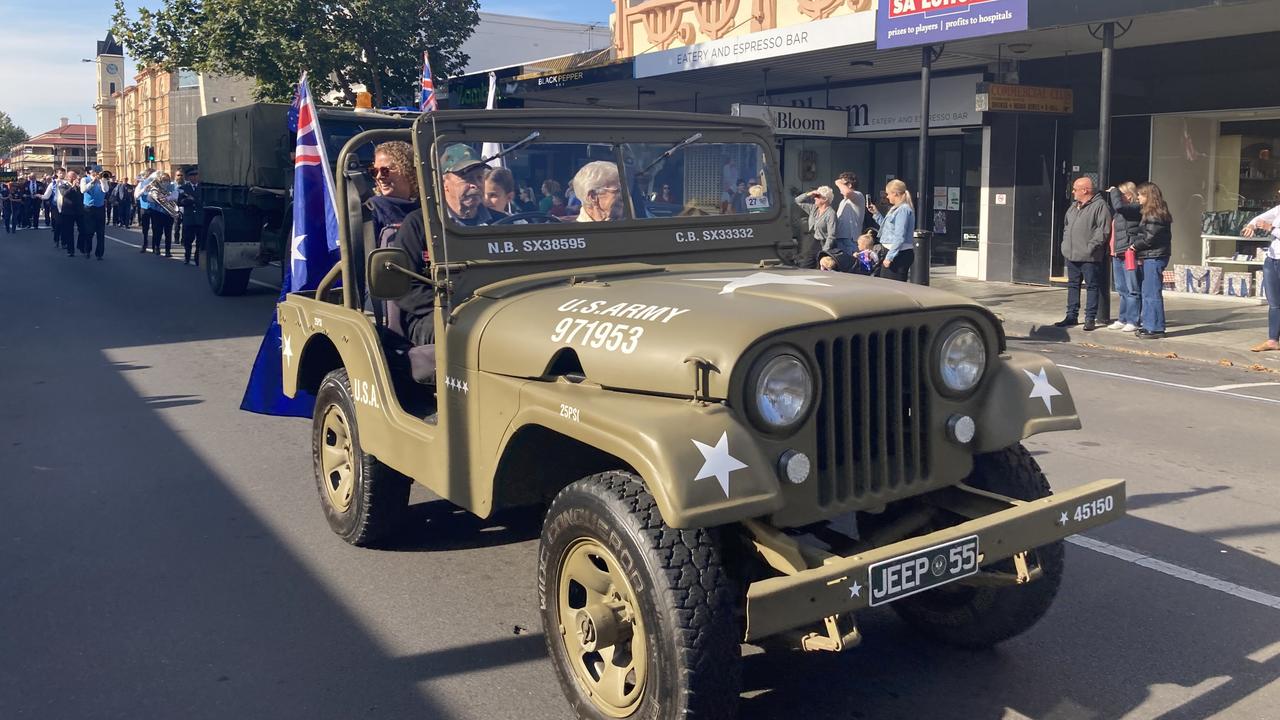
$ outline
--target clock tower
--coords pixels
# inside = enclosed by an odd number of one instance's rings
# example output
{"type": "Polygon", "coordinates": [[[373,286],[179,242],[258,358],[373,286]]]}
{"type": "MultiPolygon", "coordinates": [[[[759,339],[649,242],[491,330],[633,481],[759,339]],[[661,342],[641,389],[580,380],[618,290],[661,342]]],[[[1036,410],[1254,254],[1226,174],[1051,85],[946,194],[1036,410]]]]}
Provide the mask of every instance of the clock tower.
{"type": "Polygon", "coordinates": [[[125,158],[119,157],[117,131],[117,107],[116,96],[124,87],[124,61],[123,48],[109,31],[104,40],[98,41],[95,62],[97,81],[97,95],[94,107],[96,114],[99,164],[117,176],[121,175],[125,158]]]}

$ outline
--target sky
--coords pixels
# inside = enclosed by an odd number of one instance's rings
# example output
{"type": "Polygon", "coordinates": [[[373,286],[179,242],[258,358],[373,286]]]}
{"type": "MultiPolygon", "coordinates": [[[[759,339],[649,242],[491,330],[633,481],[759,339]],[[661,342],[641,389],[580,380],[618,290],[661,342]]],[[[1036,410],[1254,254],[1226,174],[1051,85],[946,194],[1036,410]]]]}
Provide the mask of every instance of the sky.
{"type": "MultiPolygon", "coordinates": [[[[60,117],[67,117],[73,123],[95,124],[96,116],[92,106],[96,95],[95,66],[81,60],[94,58],[96,42],[104,38],[109,27],[114,5],[113,0],[66,0],[53,4],[39,0],[0,0],[0,44],[5,60],[0,63],[0,109],[9,114],[19,126],[34,135],[56,128],[60,117]]],[[[481,0],[481,11],[585,23],[606,22],[613,9],[613,0],[522,2],[511,0],[481,0]]],[[[159,7],[162,0],[128,0],[127,5],[134,9],[140,5],[159,7]]],[[[136,69],[126,59],[125,78],[131,78],[136,69]]]]}

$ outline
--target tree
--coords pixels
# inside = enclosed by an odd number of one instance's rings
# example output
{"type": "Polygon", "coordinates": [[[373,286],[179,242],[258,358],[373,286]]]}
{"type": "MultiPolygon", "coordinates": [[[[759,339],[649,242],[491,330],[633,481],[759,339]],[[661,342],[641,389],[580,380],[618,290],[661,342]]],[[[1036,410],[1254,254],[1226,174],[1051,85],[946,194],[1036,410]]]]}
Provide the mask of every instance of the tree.
{"type": "Polygon", "coordinates": [[[243,75],[257,79],[256,95],[260,100],[289,101],[298,77],[306,70],[312,90],[318,97],[337,90],[350,103],[354,101],[353,84],[365,84],[379,107],[395,104],[416,104],[423,50],[429,51],[432,68],[439,77],[461,73],[469,57],[460,49],[478,22],[479,0],[167,0],[159,10],[139,8],[136,18],[131,18],[122,0],[116,0],[112,31],[143,66],[156,65],[169,70],[184,67],[201,71],[243,75]]]}
{"type": "Polygon", "coordinates": [[[8,152],[12,147],[29,139],[28,133],[18,125],[14,123],[11,117],[4,111],[0,111],[0,154],[8,152]]]}

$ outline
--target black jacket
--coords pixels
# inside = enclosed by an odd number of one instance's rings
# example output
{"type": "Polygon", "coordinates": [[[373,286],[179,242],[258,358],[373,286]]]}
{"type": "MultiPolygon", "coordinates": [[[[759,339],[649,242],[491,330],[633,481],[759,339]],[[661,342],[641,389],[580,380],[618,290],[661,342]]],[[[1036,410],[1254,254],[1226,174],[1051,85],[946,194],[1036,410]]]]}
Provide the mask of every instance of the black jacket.
{"type": "Polygon", "coordinates": [[[61,216],[71,218],[78,218],[83,215],[84,204],[83,203],[83,195],[77,184],[72,183],[63,193],[62,207],[60,212],[61,216]]]}
{"type": "MultiPolygon", "coordinates": [[[[411,278],[409,292],[395,302],[400,311],[400,329],[405,337],[415,344],[429,344],[433,335],[434,290],[431,286],[411,278]]],[[[406,215],[397,232],[392,244],[402,248],[409,254],[413,271],[424,276],[430,259],[422,210],[417,208],[406,215]]]]}
{"type": "Polygon", "coordinates": [[[179,186],[179,203],[184,209],[182,216],[182,225],[186,227],[199,226],[203,225],[203,206],[198,187],[190,183],[184,183],[179,186]]]}
{"type": "Polygon", "coordinates": [[[1171,222],[1150,218],[1143,218],[1139,227],[1139,233],[1133,245],[1138,257],[1144,259],[1167,257],[1171,255],[1171,222]]]}
{"type": "Polygon", "coordinates": [[[1140,206],[1137,202],[1132,203],[1125,200],[1123,195],[1117,188],[1112,188],[1109,193],[1110,204],[1113,211],[1115,237],[1114,254],[1119,257],[1137,240],[1141,232],[1140,226],[1142,219],[1140,206]]]}

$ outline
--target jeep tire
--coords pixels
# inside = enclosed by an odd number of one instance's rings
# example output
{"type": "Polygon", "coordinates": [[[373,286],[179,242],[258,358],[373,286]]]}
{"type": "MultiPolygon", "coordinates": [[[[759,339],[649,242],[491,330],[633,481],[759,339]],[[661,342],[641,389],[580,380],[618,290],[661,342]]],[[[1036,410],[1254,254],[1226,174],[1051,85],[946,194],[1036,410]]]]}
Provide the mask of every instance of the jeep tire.
{"type": "Polygon", "coordinates": [[[249,268],[232,270],[226,268],[224,254],[226,231],[225,219],[220,215],[215,215],[209,222],[204,245],[206,249],[204,259],[206,275],[209,285],[214,294],[220,296],[236,296],[244,294],[249,283],[251,271],[249,268]]]}
{"type": "Polygon", "coordinates": [[[564,488],[552,502],[544,522],[539,552],[538,585],[545,639],[561,685],[578,718],[733,718],[736,714],[741,681],[741,653],[730,581],[725,574],[715,534],[707,529],[673,529],[664,524],[654,500],[637,476],[624,472],[607,472],[582,479],[564,488]]]}
{"type": "Polygon", "coordinates": [[[313,458],[318,491],[325,516],[332,530],[350,544],[363,547],[375,545],[397,529],[405,518],[411,481],[363,451],[360,445],[352,393],[346,369],[338,369],[329,373],[320,384],[313,416],[313,458]]]}
{"type": "MultiPolygon", "coordinates": [[[[1023,585],[977,586],[955,583],[895,602],[890,606],[907,622],[925,635],[948,644],[971,649],[987,648],[1025,632],[1047,612],[1059,589],[1064,571],[1064,546],[1061,540],[1037,548],[1028,554],[1028,560],[1036,562],[1043,573],[1036,579],[1023,585]]],[[[1051,496],[1052,491],[1038,463],[1021,444],[1002,450],[976,456],[973,470],[965,482],[973,487],[1025,501],[1051,496]]],[[[1004,573],[1014,573],[1012,559],[995,564],[985,569],[1004,573]]]]}

